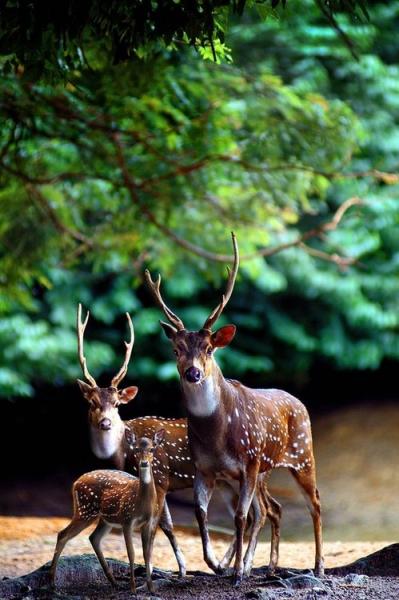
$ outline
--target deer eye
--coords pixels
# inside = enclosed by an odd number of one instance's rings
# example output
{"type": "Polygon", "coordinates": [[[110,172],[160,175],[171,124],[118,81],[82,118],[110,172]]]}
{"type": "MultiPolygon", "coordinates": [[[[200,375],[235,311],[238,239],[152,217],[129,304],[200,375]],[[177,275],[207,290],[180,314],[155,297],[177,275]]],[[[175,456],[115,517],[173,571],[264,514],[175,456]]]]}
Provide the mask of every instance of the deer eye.
{"type": "Polygon", "coordinates": [[[206,354],[208,355],[212,355],[213,351],[213,348],[212,347],[208,347],[207,351],[206,349],[206,354]]]}
{"type": "Polygon", "coordinates": [[[174,349],[173,351],[176,356],[178,356],[179,353],[178,350],[174,349]]]}

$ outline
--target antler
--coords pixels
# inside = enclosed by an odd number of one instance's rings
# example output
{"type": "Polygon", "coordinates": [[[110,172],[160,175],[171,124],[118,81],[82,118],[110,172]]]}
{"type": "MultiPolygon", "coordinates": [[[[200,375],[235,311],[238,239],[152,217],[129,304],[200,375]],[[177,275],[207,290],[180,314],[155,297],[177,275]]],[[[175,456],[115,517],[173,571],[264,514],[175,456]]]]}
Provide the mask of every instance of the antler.
{"type": "Polygon", "coordinates": [[[111,382],[111,386],[117,388],[122,379],[125,377],[130,359],[134,342],[134,331],[132,321],[129,313],[125,313],[127,318],[129,326],[131,338],[129,343],[124,341],[126,347],[126,351],[124,363],[119,371],[114,377],[111,382]]]}
{"type": "Polygon", "coordinates": [[[176,315],[168,308],[163,300],[160,292],[161,276],[159,275],[157,280],[154,283],[147,268],[145,271],[145,278],[148,285],[156,301],[172,325],[175,326],[178,331],[184,330],[185,328],[184,324],[180,318],[176,315]]]}
{"type": "Polygon", "coordinates": [[[228,302],[231,296],[234,286],[238,270],[239,264],[239,255],[237,241],[234,232],[232,232],[232,238],[234,254],[234,258],[233,267],[231,271],[229,267],[227,267],[228,275],[228,279],[225,293],[222,297],[221,301],[206,320],[204,325],[202,329],[211,330],[213,326],[220,316],[224,308],[228,302]]]}
{"type": "Polygon", "coordinates": [[[90,382],[93,387],[97,387],[97,384],[94,378],[89,373],[87,368],[86,359],[83,353],[83,343],[84,333],[90,314],[89,310],[83,323],[82,320],[82,307],[81,303],[78,304],[77,319],[77,324],[78,346],[78,353],[79,359],[83,373],[86,379],[90,382]]]}

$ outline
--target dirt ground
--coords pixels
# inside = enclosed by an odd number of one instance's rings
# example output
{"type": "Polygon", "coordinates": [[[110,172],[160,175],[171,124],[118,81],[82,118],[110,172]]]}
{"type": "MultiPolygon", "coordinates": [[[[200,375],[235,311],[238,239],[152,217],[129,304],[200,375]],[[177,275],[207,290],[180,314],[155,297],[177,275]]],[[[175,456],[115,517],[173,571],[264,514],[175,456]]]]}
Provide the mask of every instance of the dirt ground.
{"type": "MultiPolygon", "coordinates": [[[[0,577],[6,576],[11,577],[22,575],[37,568],[52,558],[57,532],[68,524],[69,519],[59,518],[48,518],[0,517],[0,577]]],[[[326,567],[334,567],[349,563],[394,542],[392,539],[381,542],[327,542],[325,546],[326,567]]],[[[312,568],[314,559],[314,546],[312,542],[281,542],[280,565],[284,567],[312,568]]],[[[183,528],[176,528],[176,534],[190,570],[198,570],[209,571],[202,558],[202,550],[200,538],[194,530],[183,528]]],[[[176,570],[176,563],[169,543],[161,531],[156,536],[153,561],[155,566],[163,569],[176,570]]],[[[126,553],[123,536],[110,534],[103,542],[104,555],[126,561],[126,553]]],[[[68,556],[94,552],[87,537],[91,530],[90,528],[69,542],[64,553],[68,556]]],[[[257,549],[254,566],[264,566],[268,558],[269,546],[268,542],[260,542],[257,549]]],[[[213,534],[214,545],[217,556],[222,556],[228,545],[229,536],[213,534]]],[[[143,563],[139,537],[135,535],[135,547],[137,551],[137,563],[143,563]]]]}

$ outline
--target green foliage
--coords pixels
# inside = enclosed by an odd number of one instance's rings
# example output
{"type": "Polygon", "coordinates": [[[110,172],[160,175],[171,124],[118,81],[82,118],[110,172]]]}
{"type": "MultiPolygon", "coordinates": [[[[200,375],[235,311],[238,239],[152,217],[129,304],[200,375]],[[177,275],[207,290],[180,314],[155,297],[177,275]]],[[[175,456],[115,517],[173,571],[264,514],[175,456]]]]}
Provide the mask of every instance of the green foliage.
{"type": "MultiPolygon", "coordinates": [[[[133,57],[147,59],[165,49],[177,49],[189,45],[198,48],[202,57],[216,62],[229,57],[229,52],[224,43],[224,38],[231,16],[243,13],[255,6],[261,19],[265,19],[275,14],[276,7],[286,7],[286,0],[125,0],[102,2],[93,0],[77,3],[73,0],[63,0],[57,4],[34,0],[9,0],[2,4],[0,11],[0,53],[4,58],[3,68],[6,73],[16,68],[22,68],[29,79],[34,80],[43,76],[53,81],[62,78],[70,78],[74,70],[89,65],[92,69],[106,62],[115,64],[133,57]]],[[[367,12],[363,0],[351,0],[350,2],[319,0],[315,4],[319,13],[337,30],[335,15],[341,13],[348,14],[352,19],[367,18],[367,12]]]]}
{"type": "MultiPolygon", "coordinates": [[[[342,272],[330,264],[317,262],[310,256],[293,249],[272,257],[270,264],[285,280],[285,286],[271,305],[270,327],[275,337],[293,349],[291,365],[300,370],[311,364],[314,356],[324,356],[341,368],[377,368],[385,357],[398,360],[398,295],[399,291],[398,268],[398,175],[388,173],[397,170],[399,122],[398,65],[393,63],[393,34],[398,24],[399,4],[377,5],[371,11],[370,23],[353,28],[344,17],[339,20],[341,26],[363,52],[359,61],[352,61],[346,48],[339,44],[329,28],[321,25],[312,3],[307,1],[305,19],[293,8],[285,20],[234,29],[229,42],[239,58],[239,62],[252,70],[267,68],[278,74],[297,91],[310,93],[315,89],[329,100],[338,97],[354,110],[362,123],[358,132],[359,150],[341,165],[349,177],[328,187],[328,203],[332,207],[350,197],[359,196],[363,202],[363,207],[347,216],[339,228],[329,234],[327,244],[313,243],[314,248],[335,251],[340,248],[346,256],[357,258],[355,266],[342,272]],[[269,53],[263,54],[260,68],[260,50],[267,39],[269,53]],[[373,177],[373,168],[381,170],[380,177],[373,177]]],[[[273,352],[280,353],[278,345],[273,352]]]]}
{"type": "Polygon", "coordinates": [[[345,16],[338,21],[363,53],[358,63],[327,24],[323,25],[314,3],[290,1],[282,19],[234,27],[227,43],[236,58],[236,67],[201,61],[193,52],[147,57],[146,69],[138,59],[111,67],[97,48],[90,68],[71,71],[68,86],[28,82],[18,74],[5,75],[0,83],[0,309],[0,342],[5,351],[0,363],[0,394],[6,396],[31,394],[42,381],[60,385],[80,375],[76,359],[75,312],[79,301],[92,312],[87,331],[87,356],[92,374],[107,381],[121,363],[126,309],[132,314],[137,335],[130,373],[135,382],[145,377],[163,380],[176,376],[174,359],[158,325],[160,314],[141,284],[144,266],[163,273],[163,294],[189,327],[198,328],[219,299],[230,248],[229,231],[236,231],[243,259],[236,288],[220,324],[231,321],[238,325],[237,339],[217,357],[228,376],[248,378],[277,373],[290,379],[308,370],[319,357],[341,368],[377,368],[384,358],[398,359],[399,238],[398,177],[389,173],[398,167],[399,97],[397,65],[392,61],[396,10],[378,5],[372,9],[370,24],[354,27],[345,16]],[[258,252],[294,242],[300,235],[329,221],[339,206],[350,197],[361,197],[363,205],[350,208],[336,229],[306,239],[306,243],[263,258],[258,252]],[[341,268],[334,255],[357,259],[354,265],[341,268]]]}

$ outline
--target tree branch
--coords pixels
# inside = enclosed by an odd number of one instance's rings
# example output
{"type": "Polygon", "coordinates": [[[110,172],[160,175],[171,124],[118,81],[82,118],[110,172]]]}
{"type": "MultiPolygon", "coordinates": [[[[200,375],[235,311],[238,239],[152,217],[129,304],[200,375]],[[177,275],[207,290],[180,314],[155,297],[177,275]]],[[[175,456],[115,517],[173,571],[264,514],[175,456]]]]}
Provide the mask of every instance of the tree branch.
{"type": "Polygon", "coordinates": [[[55,210],[51,206],[41,192],[35,187],[33,185],[27,184],[27,189],[42,211],[50,221],[58,232],[65,234],[81,244],[83,244],[87,247],[91,248],[95,246],[95,242],[80,232],[70,228],[63,223],[59,218],[55,210]]]}
{"type": "Polygon", "coordinates": [[[212,162],[221,162],[230,163],[242,167],[249,171],[263,173],[269,173],[283,171],[300,171],[322,176],[329,180],[352,179],[360,179],[370,177],[387,184],[391,185],[399,182],[399,174],[372,169],[364,171],[352,172],[345,173],[341,172],[330,172],[317,169],[307,165],[287,163],[281,163],[273,166],[265,165],[255,165],[237,157],[220,154],[211,155],[204,156],[200,159],[189,164],[180,164],[174,169],[165,174],[146,179],[136,186],[140,189],[146,190],[156,184],[182,175],[187,176],[194,172],[202,169],[212,162]]]}
{"type": "Polygon", "coordinates": [[[311,247],[302,242],[298,246],[308,254],[315,257],[328,262],[331,262],[338,265],[339,267],[344,268],[356,263],[358,261],[354,258],[350,257],[343,257],[335,253],[329,254],[320,250],[311,247]]]}
{"type": "MultiPolygon", "coordinates": [[[[113,134],[112,139],[115,145],[117,162],[122,174],[124,182],[134,203],[138,206],[147,219],[151,223],[166,236],[184,249],[203,258],[216,262],[231,262],[233,258],[229,255],[220,254],[211,252],[179,236],[171,229],[159,221],[148,207],[141,201],[139,193],[141,186],[136,184],[128,169],[123,152],[123,145],[118,134],[113,134]]],[[[310,249],[303,243],[308,239],[319,236],[324,232],[336,229],[347,210],[353,206],[363,204],[359,197],[353,197],[344,202],[334,214],[331,220],[298,236],[295,240],[267,248],[260,249],[255,252],[241,256],[241,260],[249,260],[259,256],[264,257],[269,257],[277,253],[290,248],[298,246],[310,253],[310,249]]],[[[320,252],[317,257],[327,259],[324,257],[328,256],[328,261],[343,265],[347,263],[352,265],[353,259],[346,259],[337,255],[330,255],[320,252]]]]}

